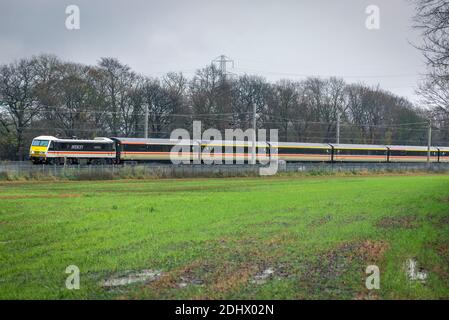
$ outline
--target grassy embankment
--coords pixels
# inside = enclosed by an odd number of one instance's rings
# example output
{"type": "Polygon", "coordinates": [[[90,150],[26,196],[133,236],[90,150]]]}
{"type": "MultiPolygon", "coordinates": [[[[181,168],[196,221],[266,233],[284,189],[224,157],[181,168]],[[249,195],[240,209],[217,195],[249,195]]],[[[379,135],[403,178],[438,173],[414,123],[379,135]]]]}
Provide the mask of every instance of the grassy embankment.
{"type": "Polygon", "coordinates": [[[319,298],[449,298],[449,175],[421,175],[414,176],[290,177],[172,180],[138,180],[75,182],[0,182],[0,298],[272,298],[276,299],[319,298]],[[161,270],[161,276],[154,281],[110,288],[100,286],[103,280],[146,269],[161,270]],[[410,282],[404,273],[407,258],[414,258],[429,275],[427,283],[410,282]],[[368,291],[365,287],[365,267],[370,264],[378,264],[381,274],[380,290],[368,291]],[[81,290],[65,289],[66,269],[67,265],[77,265],[81,272],[81,290]],[[268,270],[273,272],[268,278],[263,272],[268,270]]]}

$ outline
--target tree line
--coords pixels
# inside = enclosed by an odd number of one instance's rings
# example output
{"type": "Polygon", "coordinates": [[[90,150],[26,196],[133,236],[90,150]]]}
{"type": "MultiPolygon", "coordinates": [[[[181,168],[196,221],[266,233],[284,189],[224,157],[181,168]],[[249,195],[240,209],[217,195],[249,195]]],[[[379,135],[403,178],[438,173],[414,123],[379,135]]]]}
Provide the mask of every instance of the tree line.
{"type": "Polygon", "coordinates": [[[444,122],[433,110],[420,108],[404,98],[382,89],[360,83],[350,84],[341,79],[312,77],[299,81],[285,79],[272,83],[260,76],[247,74],[238,76],[224,75],[213,64],[198,70],[190,80],[181,73],[170,73],[158,78],[149,77],[138,73],[125,64],[114,58],[101,58],[96,65],[88,65],[61,60],[53,55],[46,54],[22,59],[0,66],[0,159],[25,159],[32,138],[42,134],[63,137],[91,138],[99,136],[113,136],[144,137],[145,113],[148,107],[148,137],[170,137],[170,132],[176,128],[191,129],[193,120],[201,120],[204,128],[215,128],[220,130],[238,128],[245,130],[252,127],[253,109],[255,105],[258,128],[278,129],[280,141],[315,142],[335,142],[338,118],[340,122],[340,143],[393,144],[425,145],[427,141],[427,123],[429,118],[434,119],[434,144],[447,144],[448,132],[444,127],[444,122]]]}

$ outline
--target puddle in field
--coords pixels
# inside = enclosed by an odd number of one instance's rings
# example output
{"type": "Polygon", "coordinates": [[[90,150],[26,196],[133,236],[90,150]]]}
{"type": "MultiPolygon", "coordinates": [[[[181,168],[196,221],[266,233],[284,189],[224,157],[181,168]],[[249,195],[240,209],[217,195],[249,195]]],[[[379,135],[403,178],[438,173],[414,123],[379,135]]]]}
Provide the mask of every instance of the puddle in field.
{"type": "Polygon", "coordinates": [[[417,261],[414,259],[409,259],[408,258],[406,267],[406,271],[408,278],[412,281],[416,281],[425,282],[428,276],[427,272],[419,268],[418,267],[417,261]]]}
{"type": "Polygon", "coordinates": [[[274,268],[272,268],[270,267],[257,274],[252,278],[251,283],[255,284],[260,285],[265,283],[274,276],[275,272],[274,268]]]}
{"type": "Polygon", "coordinates": [[[160,270],[154,270],[146,269],[133,273],[131,273],[125,276],[114,278],[106,279],[102,284],[103,287],[111,287],[122,286],[142,282],[150,282],[159,279],[162,273],[160,270]]]}
{"type": "Polygon", "coordinates": [[[184,288],[190,285],[202,285],[203,283],[204,282],[200,279],[187,277],[181,276],[180,278],[181,282],[178,283],[178,287],[180,288],[184,288]]]}

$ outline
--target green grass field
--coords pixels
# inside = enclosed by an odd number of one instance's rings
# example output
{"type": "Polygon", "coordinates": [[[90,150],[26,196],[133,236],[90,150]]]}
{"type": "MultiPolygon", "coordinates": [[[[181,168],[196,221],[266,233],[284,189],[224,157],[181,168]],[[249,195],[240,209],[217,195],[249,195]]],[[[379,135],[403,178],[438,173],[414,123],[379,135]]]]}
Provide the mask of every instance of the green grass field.
{"type": "Polygon", "coordinates": [[[254,299],[356,299],[449,298],[449,175],[420,175],[412,176],[285,177],[257,178],[79,182],[0,182],[0,299],[18,298],[146,299],[201,299],[205,298],[254,299]],[[156,280],[115,287],[103,287],[101,282],[112,277],[125,276],[145,269],[158,270],[161,275],[156,280]],[[370,291],[365,288],[365,267],[373,263],[380,267],[380,289],[370,291]],[[428,274],[427,282],[410,281],[405,274],[406,261],[410,258],[416,259],[419,267],[428,274]],[[77,265],[80,270],[80,290],[68,290],[65,286],[67,265],[77,265]]]}

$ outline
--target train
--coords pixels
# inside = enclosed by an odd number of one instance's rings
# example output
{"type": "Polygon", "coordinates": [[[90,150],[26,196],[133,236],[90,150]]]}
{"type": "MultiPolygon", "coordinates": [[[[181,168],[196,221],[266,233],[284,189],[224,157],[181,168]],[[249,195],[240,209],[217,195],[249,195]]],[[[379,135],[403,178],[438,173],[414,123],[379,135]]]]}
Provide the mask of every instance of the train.
{"type": "MultiPolygon", "coordinates": [[[[156,138],[146,138],[100,137],[88,140],[69,138],[59,138],[52,136],[38,136],[31,142],[29,157],[34,164],[120,164],[128,162],[169,162],[175,160],[200,163],[222,158],[225,163],[234,163],[248,162],[252,160],[252,143],[247,141],[203,140],[183,140],[182,144],[176,140],[156,138]],[[173,146],[183,147],[183,152],[172,154],[173,146]]],[[[404,162],[449,162],[449,147],[430,147],[430,158],[428,147],[421,146],[351,144],[312,143],[277,142],[276,146],[277,158],[286,162],[377,162],[381,163],[404,162]]],[[[256,162],[264,163],[271,158],[272,145],[268,142],[256,142],[256,162]]]]}

